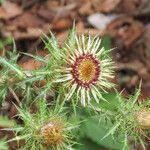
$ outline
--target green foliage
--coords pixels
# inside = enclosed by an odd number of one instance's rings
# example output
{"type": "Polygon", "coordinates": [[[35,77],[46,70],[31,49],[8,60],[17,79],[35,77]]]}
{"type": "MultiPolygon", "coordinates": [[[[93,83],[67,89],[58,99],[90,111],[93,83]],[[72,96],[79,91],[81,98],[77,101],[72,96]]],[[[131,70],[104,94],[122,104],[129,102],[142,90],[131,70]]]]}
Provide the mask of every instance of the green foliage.
{"type": "Polygon", "coordinates": [[[0,116],[0,127],[8,127],[8,128],[10,127],[14,127],[16,124],[17,123],[13,120],[11,120],[6,116],[0,116]]]}
{"type": "Polygon", "coordinates": [[[120,136],[122,135],[117,135],[119,140],[119,141],[112,138],[112,136],[110,135],[103,139],[103,138],[112,126],[113,125],[109,122],[107,122],[103,120],[99,121],[101,122],[97,121],[100,119],[97,117],[93,117],[95,118],[90,118],[85,121],[82,127],[82,130],[84,130],[85,135],[89,138],[96,143],[100,145],[102,145],[107,148],[113,148],[111,149],[121,150],[123,147],[124,143],[121,141],[125,140],[120,136]]]}
{"type": "Polygon", "coordinates": [[[107,148],[103,147],[100,145],[99,145],[96,143],[92,141],[88,138],[84,137],[83,139],[80,139],[80,146],[79,144],[76,148],[76,150],[93,150],[91,149],[96,150],[107,150],[107,148]]]}
{"type": "Polygon", "coordinates": [[[101,45],[105,47],[106,50],[110,50],[111,48],[111,40],[109,35],[106,35],[102,37],[102,44],[101,45]]]}
{"type": "Polygon", "coordinates": [[[108,104],[103,102],[101,102],[98,107],[97,103],[94,109],[99,112],[100,118],[99,116],[100,126],[103,120],[103,119],[107,120],[107,123],[105,123],[104,122],[106,129],[108,124],[109,131],[108,131],[104,133],[108,133],[102,138],[103,140],[106,139],[111,136],[115,139],[117,140],[118,139],[122,141],[123,145],[122,149],[126,149],[128,146],[128,137],[133,138],[131,139],[135,141],[135,143],[140,143],[145,149],[144,144],[143,137],[145,137],[148,133],[150,131],[146,130],[143,130],[139,125],[135,114],[144,110],[148,108],[146,107],[149,106],[149,103],[137,103],[140,93],[140,86],[137,90],[136,88],[135,94],[132,95],[128,98],[124,98],[121,94],[116,91],[116,93],[110,94],[106,94],[105,92],[104,97],[108,100],[108,104]],[[121,138],[118,136],[121,135],[121,138]],[[111,123],[111,127],[110,125],[109,123],[111,123]]]}
{"type": "MultiPolygon", "coordinates": [[[[7,45],[12,44],[12,40],[13,41],[11,37],[6,38],[1,40],[0,38],[0,50],[1,50],[7,45]]],[[[4,3],[4,0],[0,0],[0,5],[4,3]]]]}
{"type": "MultiPolygon", "coordinates": [[[[1,116],[0,114],[0,127],[3,128],[1,127],[6,128],[8,129],[9,128],[15,127],[16,123],[14,120],[10,119],[6,116],[1,116]]],[[[9,150],[9,148],[6,142],[6,136],[4,139],[0,139],[0,150],[9,150]]],[[[2,130],[2,128],[0,132],[4,131],[2,130]]]]}
{"type": "Polygon", "coordinates": [[[41,67],[30,71],[22,68],[18,65],[18,59],[20,55],[17,52],[15,46],[13,51],[0,58],[0,63],[1,67],[0,74],[0,102],[2,105],[6,97],[10,91],[19,104],[19,108],[17,105],[16,107],[18,111],[18,117],[24,122],[20,125],[15,125],[15,127],[11,127],[14,123],[0,118],[0,125],[8,127],[9,128],[5,130],[14,131],[17,136],[7,142],[24,140],[26,144],[21,149],[26,150],[30,149],[35,150],[62,150],[66,149],[71,150],[75,149],[80,150],[88,150],[92,149],[96,150],[112,148],[112,149],[121,150],[121,149],[128,150],[129,148],[128,137],[132,138],[136,143],[140,143],[144,146],[143,136],[146,136],[149,130],[143,130],[137,121],[135,114],[146,108],[150,104],[140,103],[137,102],[140,92],[140,86],[135,92],[135,94],[125,99],[120,92],[119,94],[115,89],[115,93],[109,93],[105,90],[115,86],[106,78],[112,78],[113,74],[114,64],[110,56],[110,40],[108,36],[104,36],[104,42],[102,39],[102,45],[100,45],[101,40],[99,38],[88,36],[77,37],[74,27],[70,32],[64,46],[60,47],[54,35],[50,32],[50,37],[44,34],[42,38],[46,48],[50,52],[44,57],[28,54],[24,54],[41,63],[41,67]],[[75,82],[69,81],[66,83],[57,81],[66,81],[72,77],[70,73],[69,62],[73,60],[75,55],[79,55],[85,47],[89,48],[91,53],[91,46],[93,51],[98,51],[98,53],[92,53],[100,62],[101,67],[100,70],[100,88],[97,88],[94,83],[91,87],[85,88],[78,84],[77,86],[73,84],[75,82]],[[47,147],[46,140],[53,140],[49,134],[42,133],[42,129],[54,125],[52,121],[59,121],[63,123],[63,141],[61,145],[51,144],[47,147]],[[21,102],[16,93],[18,90],[22,100],[21,102]],[[72,55],[72,50],[77,51],[77,53],[72,55]],[[49,93],[51,93],[51,99],[48,98],[49,93]],[[69,75],[63,73],[69,71],[69,75]],[[33,113],[32,107],[36,108],[33,113]],[[81,127],[77,126],[80,121],[81,127]],[[41,86],[43,80],[45,84],[41,86]],[[51,102],[47,104],[47,100],[51,102]],[[81,100],[81,104],[77,102],[81,100]],[[7,126],[8,123],[11,126],[7,126]]]}
{"type": "Polygon", "coordinates": [[[9,150],[8,145],[6,143],[5,139],[0,139],[0,149],[3,150],[9,150]]]}
{"type": "MultiPolygon", "coordinates": [[[[51,149],[52,150],[62,150],[66,149],[70,150],[72,149],[72,145],[76,144],[75,143],[73,139],[74,138],[72,133],[72,129],[73,130],[78,127],[77,122],[76,124],[72,122],[70,124],[69,122],[66,118],[64,113],[63,113],[65,108],[56,105],[55,107],[50,106],[49,110],[45,100],[39,100],[38,103],[38,112],[32,114],[31,115],[30,110],[22,108],[17,108],[19,112],[18,115],[24,122],[24,125],[21,127],[13,128],[8,130],[16,131],[18,135],[14,138],[8,141],[14,141],[25,140],[26,144],[24,147],[24,150],[28,150],[30,148],[34,150],[34,149],[45,150],[51,149]],[[63,143],[62,143],[59,145],[47,145],[45,148],[45,140],[41,134],[41,129],[46,126],[50,125],[50,128],[53,122],[53,121],[60,122],[62,122],[63,126],[63,133],[61,133],[63,138],[63,143]]],[[[56,132],[59,132],[59,130],[57,129],[58,131],[56,132]]],[[[48,135],[47,135],[45,136],[50,136],[48,135]]]]}
{"type": "Polygon", "coordinates": [[[19,55],[16,53],[15,48],[13,52],[9,52],[7,53],[9,58],[9,60],[6,56],[0,57],[0,65],[2,68],[0,70],[0,105],[2,105],[2,104],[5,99],[7,94],[10,89],[18,87],[16,84],[18,83],[15,81],[20,81],[24,76],[24,74],[20,67],[18,66],[17,62],[19,55]]]}

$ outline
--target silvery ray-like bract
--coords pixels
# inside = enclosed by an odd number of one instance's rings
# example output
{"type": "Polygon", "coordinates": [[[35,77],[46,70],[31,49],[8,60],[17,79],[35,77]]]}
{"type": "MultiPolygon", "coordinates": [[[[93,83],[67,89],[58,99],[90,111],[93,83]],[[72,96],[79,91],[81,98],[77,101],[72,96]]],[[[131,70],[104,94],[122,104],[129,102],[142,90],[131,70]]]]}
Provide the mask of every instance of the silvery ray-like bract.
{"type": "Polygon", "coordinates": [[[77,35],[74,30],[73,30],[64,46],[59,53],[52,54],[55,58],[59,57],[58,62],[57,68],[54,69],[56,78],[54,82],[57,83],[61,83],[64,88],[68,90],[66,92],[65,99],[66,101],[71,99],[74,100],[81,101],[82,106],[86,106],[86,103],[91,104],[94,98],[98,104],[100,99],[106,100],[102,97],[102,92],[106,92],[106,89],[113,87],[113,83],[111,83],[108,79],[113,78],[113,74],[114,64],[109,56],[109,54],[111,50],[105,50],[105,48],[101,46],[101,40],[98,36],[93,37],[89,35],[85,35],[77,36],[77,35]],[[56,56],[53,55],[58,55],[56,56]],[[59,62],[64,62],[62,63],[59,62]]]}

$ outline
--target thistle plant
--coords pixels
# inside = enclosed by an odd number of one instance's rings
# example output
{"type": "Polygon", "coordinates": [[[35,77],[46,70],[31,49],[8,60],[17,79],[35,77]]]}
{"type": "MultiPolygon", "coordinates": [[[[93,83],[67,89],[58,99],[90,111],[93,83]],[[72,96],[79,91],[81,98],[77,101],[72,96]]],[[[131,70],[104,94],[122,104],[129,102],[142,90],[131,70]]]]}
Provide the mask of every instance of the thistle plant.
{"type": "Polygon", "coordinates": [[[141,144],[145,150],[144,138],[148,138],[149,139],[148,135],[149,131],[150,124],[149,119],[150,116],[149,101],[143,102],[138,102],[138,100],[140,93],[140,88],[138,88],[135,92],[135,94],[126,99],[127,98],[122,97],[122,96],[120,93],[116,92],[116,96],[117,104],[114,109],[115,110],[111,111],[110,117],[108,117],[108,119],[113,125],[111,129],[109,129],[109,132],[102,138],[105,138],[110,135],[114,136],[121,135],[123,136],[124,147],[122,148],[125,149],[128,145],[128,138],[130,138],[137,144],[141,144]]]}
{"type": "Polygon", "coordinates": [[[57,41],[52,33],[51,34],[52,38],[51,39],[45,35],[44,40],[43,38],[45,44],[45,48],[48,49],[50,54],[43,58],[27,54],[28,55],[34,58],[42,63],[44,67],[42,67],[37,70],[30,71],[24,70],[18,66],[10,65],[10,64],[14,62],[9,62],[9,65],[6,59],[1,58],[0,62],[5,63],[10,69],[14,69],[19,76],[17,78],[24,78],[23,81],[18,83],[18,86],[26,88],[27,84],[30,84],[33,89],[34,82],[39,81],[46,80],[46,84],[45,87],[42,87],[43,92],[40,91],[41,95],[45,93],[45,91],[49,91],[49,89],[57,87],[59,91],[63,87],[65,99],[66,101],[70,100],[74,100],[77,104],[79,100],[84,107],[86,103],[90,104],[92,98],[96,100],[97,103],[99,103],[99,100],[106,100],[102,96],[101,92],[113,87],[115,85],[108,80],[114,78],[113,74],[114,64],[109,54],[111,50],[105,50],[105,48],[101,46],[101,39],[98,37],[92,37],[89,35],[84,35],[77,37],[76,33],[74,28],[69,35],[64,47],[60,48],[57,41]],[[62,84],[62,86],[57,86],[58,82],[62,84]]]}
{"type": "MultiPolygon", "coordinates": [[[[39,92],[37,87],[36,85],[36,81],[40,81],[39,82],[46,78],[45,76],[47,76],[51,73],[43,74],[43,72],[45,72],[46,67],[42,68],[39,68],[39,70],[35,70],[30,71],[26,70],[21,66],[18,63],[19,58],[21,55],[21,53],[17,53],[15,43],[13,45],[13,51],[6,51],[5,55],[2,57],[0,57],[0,80],[0,105],[2,105],[8,94],[9,93],[11,93],[17,101],[17,102],[21,104],[19,98],[16,94],[16,92],[20,92],[19,93],[26,102],[27,103],[31,102],[32,98],[32,95],[37,95],[38,91],[39,92]]],[[[40,57],[36,56],[35,60],[41,61],[39,62],[42,63],[44,62],[47,63],[45,59],[44,61],[44,58],[41,59],[40,57]]],[[[49,85],[50,81],[46,84],[49,85]]],[[[49,91],[50,87],[48,87],[48,89],[49,91]]]]}
{"type": "Polygon", "coordinates": [[[65,150],[63,149],[73,150],[72,145],[76,144],[75,143],[74,141],[75,137],[73,135],[73,130],[78,127],[78,123],[74,122],[75,123],[71,122],[71,124],[68,119],[66,117],[66,111],[64,114],[65,108],[63,107],[57,106],[57,103],[54,108],[54,106],[49,106],[46,104],[46,100],[39,100],[38,103],[38,111],[35,113],[31,113],[30,110],[23,108],[17,108],[18,110],[18,115],[23,121],[24,122],[22,126],[19,126],[15,128],[9,129],[11,132],[11,130],[16,132],[16,137],[10,140],[9,139],[9,143],[11,141],[18,140],[16,141],[25,140],[26,145],[22,148],[25,150],[31,149],[46,150],[65,150]]]}
{"type": "Polygon", "coordinates": [[[22,70],[18,65],[17,62],[19,55],[16,51],[16,49],[14,46],[13,51],[14,52],[8,51],[5,56],[1,57],[0,58],[0,68],[1,66],[0,73],[0,105],[2,104],[6,97],[8,93],[11,89],[14,89],[18,87],[17,85],[16,87],[17,82],[24,78],[24,74],[22,70]]]}
{"type": "Polygon", "coordinates": [[[13,94],[16,99],[18,99],[20,106],[16,106],[18,111],[18,116],[23,122],[22,124],[12,129],[7,129],[16,132],[16,137],[8,141],[23,140],[25,143],[22,149],[43,150],[67,150],[75,149],[77,143],[80,143],[81,134],[79,130],[80,129],[75,120],[78,120],[83,127],[85,122],[90,118],[99,118],[99,123],[103,118],[105,121],[105,128],[109,127],[109,130],[102,139],[106,138],[111,134],[115,140],[119,135],[123,136],[123,140],[124,146],[119,149],[126,149],[129,144],[128,139],[131,138],[136,144],[141,143],[145,148],[144,137],[148,138],[148,134],[150,130],[150,118],[149,99],[146,103],[138,101],[140,93],[140,86],[134,95],[127,98],[125,98],[116,90],[114,90],[115,97],[108,97],[104,95],[110,95],[109,90],[115,87],[111,80],[114,76],[115,65],[110,55],[111,50],[106,50],[102,44],[101,46],[101,40],[98,36],[94,37],[90,35],[77,35],[76,30],[73,28],[68,35],[68,37],[63,46],[59,45],[57,40],[54,35],[50,32],[51,38],[44,34],[42,37],[46,49],[50,52],[45,57],[28,54],[26,54],[36,61],[41,63],[40,67],[33,70],[26,70],[18,65],[18,55],[16,51],[9,53],[9,57],[4,56],[0,58],[0,64],[2,69],[0,71],[1,75],[0,86],[1,90],[0,95],[0,99],[1,103],[4,102],[6,96],[9,91],[13,94]],[[15,92],[18,88],[21,94],[21,98],[20,100],[15,92]],[[31,106],[36,106],[37,110],[35,113],[31,112],[32,108],[31,106]],[[50,91],[53,94],[51,99],[46,98],[50,91]],[[72,104],[76,110],[74,111],[71,104],[72,104]],[[50,104],[46,102],[50,100],[50,104]]]}

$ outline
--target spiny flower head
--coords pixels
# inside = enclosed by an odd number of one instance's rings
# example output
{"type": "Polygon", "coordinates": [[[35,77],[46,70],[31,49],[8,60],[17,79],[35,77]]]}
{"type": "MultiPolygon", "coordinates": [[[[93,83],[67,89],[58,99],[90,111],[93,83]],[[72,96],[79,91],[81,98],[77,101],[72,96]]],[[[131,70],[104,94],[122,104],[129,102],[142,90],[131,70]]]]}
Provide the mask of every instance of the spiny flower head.
{"type": "Polygon", "coordinates": [[[63,149],[73,150],[72,146],[76,143],[73,140],[74,137],[73,130],[78,126],[74,124],[76,123],[71,123],[65,118],[65,114],[62,113],[64,109],[58,106],[57,105],[54,109],[52,108],[48,109],[46,104],[45,101],[40,100],[38,103],[39,109],[37,113],[31,114],[29,111],[22,108],[18,108],[19,113],[19,117],[23,120],[24,124],[23,126],[15,129],[12,129],[13,131],[16,130],[17,134],[17,136],[13,139],[12,139],[8,141],[21,140],[25,140],[25,145],[23,148],[26,150],[30,149],[55,150],[65,150],[63,149]]]}
{"type": "Polygon", "coordinates": [[[49,41],[49,46],[46,42],[46,48],[48,48],[51,53],[51,54],[55,61],[58,65],[55,65],[54,72],[56,72],[55,74],[56,78],[54,82],[57,83],[62,83],[61,85],[66,89],[66,93],[65,100],[76,99],[77,101],[80,100],[82,105],[85,107],[86,103],[90,104],[92,99],[95,99],[97,103],[98,103],[100,99],[104,99],[103,98],[101,94],[101,91],[105,91],[105,88],[110,88],[114,85],[108,80],[113,77],[113,71],[114,65],[111,59],[108,54],[111,50],[105,50],[105,48],[101,46],[101,39],[98,37],[91,37],[90,35],[86,36],[86,35],[77,36],[74,29],[73,29],[64,47],[60,50],[57,48],[53,46],[54,51],[49,41]],[[58,53],[54,52],[55,51],[59,51],[58,53]]]}
{"type": "Polygon", "coordinates": [[[62,122],[54,120],[51,121],[42,126],[40,130],[40,133],[43,138],[43,140],[45,143],[45,144],[54,146],[59,145],[61,145],[64,141],[63,133],[64,127],[62,123],[62,122]]]}
{"type": "Polygon", "coordinates": [[[149,111],[145,109],[146,110],[142,110],[138,112],[137,111],[135,115],[138,123],[142,129],[149,129],[150,131],[150,109],[149,111]]]}

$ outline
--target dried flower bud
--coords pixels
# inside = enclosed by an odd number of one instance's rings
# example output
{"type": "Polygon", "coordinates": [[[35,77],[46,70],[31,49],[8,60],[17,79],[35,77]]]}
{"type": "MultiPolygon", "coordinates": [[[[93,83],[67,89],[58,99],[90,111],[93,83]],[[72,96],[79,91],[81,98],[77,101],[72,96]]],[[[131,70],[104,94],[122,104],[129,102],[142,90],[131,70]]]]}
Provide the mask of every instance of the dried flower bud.
{"type": "Polygon", "coordinates": [[[146,111],[139,111],[141,112],[137,112],[136,115],[138,124],[144,129],[150,129],[150,112],[146,111]]]}
{"type": "Polygon", "coordinates": [[[52,121],[50,122],[45,125],[40,129],[40,133],[43,138],[45,144],[49,146],[53,146],[57,145],[57,146],[62,144],[64,139],[63,136],[63,129],[64,127],[61,122],[57,121],[59,122],[55,121],[52,121]]]}

